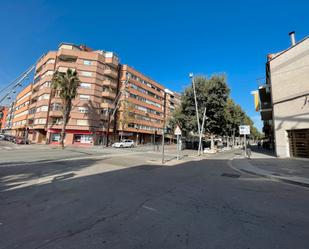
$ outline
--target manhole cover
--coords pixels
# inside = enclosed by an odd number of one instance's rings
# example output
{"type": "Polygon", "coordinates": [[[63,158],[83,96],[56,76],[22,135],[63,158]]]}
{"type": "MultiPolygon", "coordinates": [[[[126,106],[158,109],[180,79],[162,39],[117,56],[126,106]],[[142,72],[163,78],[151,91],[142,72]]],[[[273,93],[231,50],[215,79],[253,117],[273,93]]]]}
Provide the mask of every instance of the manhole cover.
{"type": "Polygon", "coordinates": [[[222,173],[221,176],[234,178],[238,178],[241,176],[239,174],[227,173],[222,173]]]}

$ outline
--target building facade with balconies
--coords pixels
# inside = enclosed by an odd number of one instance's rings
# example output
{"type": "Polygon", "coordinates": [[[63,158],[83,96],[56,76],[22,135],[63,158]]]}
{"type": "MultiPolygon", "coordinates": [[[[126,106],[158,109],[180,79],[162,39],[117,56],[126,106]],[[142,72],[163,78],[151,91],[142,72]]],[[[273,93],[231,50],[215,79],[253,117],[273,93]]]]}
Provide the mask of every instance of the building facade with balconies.
{"type": "Polygon", "coordinates": [[[113,53],[100,50],[95,51],[85,46],[78,46],[73,44],[61,43],[57,51],[51,51],[41,58],[37,64],[29,109],[28,125],[31,131],[31,141],[39,143],[59,143],[61,129],[63,124],[62,119],[62,101],[59,96],[52,91],[51,86],[52,77],[55,71],[66,72],[69,68],[76,71],[81,82],[78,91],[78,95],[73,101],[73,107],[71,112],[69,121],[66,127],[66,131],[65,144],[83,144],[88,145],[100,143],[101,139],[107,132],[107,121],[105,116],[102,112],[102,105],[108,104],[114,100],[118,85],[118,76],[119,64],[118,57],[113,53]]]}
{"type": "Polygon", "coordinates": [[[120,82],[121,82],[119,91],[122,91],[121,99],[117,116],[117,130],[120,138],[126,138],[135,140],[137,144],[153,143],[158,141],[162,134],[164,115],[163,117],[164,109],[164,87],[160,84],[127,65],[123,65],[121,68],[120,77],[120,82]]]}
{"type": "Polygon", "coordinates": [[[2,131],[5,127],[6,119],[8,111],[8,107],[4,106],[0,106],[0,132],[2,132],[2,131]]]}
{"type": "Polygon", "coordinates": [[[62,100],[51,87],[51,83],[54,72],[66,72],[69,68],[77,71],[80,82],[77,96],[73,101],[73,105],[68,123],[66,127],[65,144],[84,145],[106,144],[123,138],[132,139],[138,144],[157,142],[161,139],[164,118],[168,118],[180,103],[179,94],[171,91],[166,92],[164,87],[160,84],[127,65],[121,65],[117,56],[113,53],[100,50],[93,50],[85,46],[78,46],[73,44],[61,43],[57,51],[51,51],[41,57],[37,63],[34,79],[28,99],[28,105],[27,120],[23,127],[27,127],[27,135],[29,140],[34,143],[44,143],[55,144],[59,143],[62,126],[62,100]]]}
{"type": "Polygon", "coordinates": [[[16,97],[16,99],[14,109],[14,113],[12,121],[12,135],[19,137],[24,137],[27,131],[29,108],[31,95],[32,93],[32,84],[30,84],[24,88],[16,97]]]}

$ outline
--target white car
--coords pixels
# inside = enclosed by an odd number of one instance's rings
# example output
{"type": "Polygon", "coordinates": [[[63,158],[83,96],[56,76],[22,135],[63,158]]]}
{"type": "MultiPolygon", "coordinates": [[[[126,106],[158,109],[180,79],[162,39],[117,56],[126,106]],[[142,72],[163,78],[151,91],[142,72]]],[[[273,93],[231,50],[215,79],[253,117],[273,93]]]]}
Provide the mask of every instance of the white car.
{"type": "Polygon", "coordinates": [[[130,148],[134,147],[134,141],[132,140],[122,140],[122,141],[114,143],[112,146],[112,147],[117,148],[127,148],[131,147],[130,148]]]}

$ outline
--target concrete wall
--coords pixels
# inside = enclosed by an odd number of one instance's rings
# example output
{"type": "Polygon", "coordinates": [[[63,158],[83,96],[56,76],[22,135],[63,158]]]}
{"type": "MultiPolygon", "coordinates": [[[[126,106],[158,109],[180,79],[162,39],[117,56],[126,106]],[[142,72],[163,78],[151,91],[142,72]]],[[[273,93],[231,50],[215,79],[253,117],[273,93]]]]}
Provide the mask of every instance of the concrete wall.
{"type": "Polygon", "coordinates": [[[309,39],[306,39],[298,44],[273,58],[270,63],[273,109],[274,123],[275,136],[276,152],[279,157],[290,157],[287,130],[300,129],[309,129],[309,39]]]}

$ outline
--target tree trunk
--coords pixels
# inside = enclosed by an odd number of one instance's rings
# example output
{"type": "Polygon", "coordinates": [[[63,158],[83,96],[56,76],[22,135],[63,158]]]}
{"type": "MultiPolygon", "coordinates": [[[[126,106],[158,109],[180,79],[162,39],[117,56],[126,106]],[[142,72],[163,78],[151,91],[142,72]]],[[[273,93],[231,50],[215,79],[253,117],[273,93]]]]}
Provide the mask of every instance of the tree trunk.
{"type": "Polygon", "coordinates": [[[211,151],[214,151],[214,136],[215,135],[211,134],[211,151]]]}
{"type": "Polygon", "coordinates": [[[68,101],[63,107],[63,124],[60,136],[60,140],[61,148],[64,149],[64,144],[65,134],[66,126],[68,122],[69,117],[71,108],[71,101],[68,101]]]}

